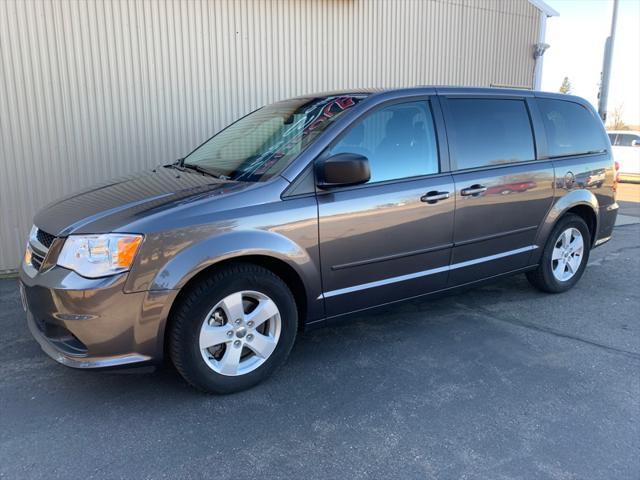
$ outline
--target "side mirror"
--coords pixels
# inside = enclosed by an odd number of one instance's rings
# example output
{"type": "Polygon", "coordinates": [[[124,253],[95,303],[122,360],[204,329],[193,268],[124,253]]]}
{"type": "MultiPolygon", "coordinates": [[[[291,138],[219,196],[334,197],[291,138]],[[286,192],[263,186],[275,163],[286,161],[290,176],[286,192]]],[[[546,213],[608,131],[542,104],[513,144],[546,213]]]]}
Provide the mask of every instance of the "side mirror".
{"type": "Polygon", "coordinates": [[[631,145],[631,146],[640,147],[640,141],[638,140],[632,140],[631,145]]]}
{"type": "Polygon", "coordinates": [[[320,161],[316,162],[316,175],[318,188],[326,188],[355,185],[365,183],[370,180],[370,169],[368,159],[362,155],[350,153],[340,153],[320,161]]]}

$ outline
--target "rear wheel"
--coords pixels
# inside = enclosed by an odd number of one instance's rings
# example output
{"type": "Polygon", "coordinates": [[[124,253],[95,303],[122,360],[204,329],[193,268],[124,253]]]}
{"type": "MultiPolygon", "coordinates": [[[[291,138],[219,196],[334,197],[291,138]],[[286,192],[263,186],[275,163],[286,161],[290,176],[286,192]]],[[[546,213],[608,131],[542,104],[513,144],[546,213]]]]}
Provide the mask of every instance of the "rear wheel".
{"type": "Polygon", "coordinates": [[[169,353],[179,373],[191,384],[197,388],[211,393],[229,393],[249,388],[271,375],[286,359],[295,340],[297,325],[297,312],[294,299],[286,284],[272,272],[256,265],[238,264],[224,268],[202,281],[189,291],[174,313],[169,338],[169,353]]]}
{"type": "Polygon", "coordinates": [[[582,218],[574,214],[567,214],[560,219],[552,231],[543,252],[540,264],[536,270],[527,273],[527,277],[531,284],[543,291],[551,293],[560,293],[572,288],[579,280],[583,274],[589,257],[591,241],[591,237],[588,227],[582,218]]]}

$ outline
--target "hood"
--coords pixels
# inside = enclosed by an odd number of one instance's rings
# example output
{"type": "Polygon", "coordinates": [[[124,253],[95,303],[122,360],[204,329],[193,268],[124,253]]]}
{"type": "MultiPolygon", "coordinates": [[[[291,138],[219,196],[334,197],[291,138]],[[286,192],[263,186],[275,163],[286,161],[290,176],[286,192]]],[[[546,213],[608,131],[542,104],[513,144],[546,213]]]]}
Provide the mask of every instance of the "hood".
{"type": "Polygon", "coordinates": [[[144,214],[154,210],[169,208],[174,205],[205,197],[217,197],[244,190],[253,184],[221,180],[189,170],[182,171],[171,168],[157,167],[157,168],[97,185],[63,198],[43,208],[34,218],[34,224],[46,232],[56,236],[65,236],[74,232],[87,233],[106,233],[139,218],[144,214]],[[102,227],[92,231],[91,227],[98,224],[102,227]],[[109,230],[105,230],[105,225],[110,225],[109,230]]]}

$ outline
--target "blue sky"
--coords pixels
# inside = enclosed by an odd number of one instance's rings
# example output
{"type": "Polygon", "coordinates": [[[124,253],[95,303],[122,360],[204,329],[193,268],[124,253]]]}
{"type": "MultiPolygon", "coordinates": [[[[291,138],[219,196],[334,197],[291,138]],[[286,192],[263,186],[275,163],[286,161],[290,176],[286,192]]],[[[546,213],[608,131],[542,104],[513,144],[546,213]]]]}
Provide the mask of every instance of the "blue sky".
{"type": "MultiPolygon", "coordinates": [[[[559,17],[548,18],[546,41],[551,47],[545,52],[543,69],[542,90],[558,91],[564,77],[568,77],[573,87],[572,93],[584,97],[597,106],[597,96],[601,70],[605,40],[609,33],[611,24],[612,0],[545,0],[548,4],[560,13],[559,17]]],[[[640,0],[620,0],[609,95],[608,111],[621,104],[625,123],[640,124],[640,0]]]]}

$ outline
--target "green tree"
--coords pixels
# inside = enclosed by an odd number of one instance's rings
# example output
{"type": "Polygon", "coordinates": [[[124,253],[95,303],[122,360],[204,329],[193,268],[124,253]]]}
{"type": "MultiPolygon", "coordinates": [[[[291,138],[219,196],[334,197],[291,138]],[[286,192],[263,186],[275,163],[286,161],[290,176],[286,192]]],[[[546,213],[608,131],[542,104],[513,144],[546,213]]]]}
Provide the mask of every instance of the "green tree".
{"type": "Polygon", "coordinates": [[[560,87],[559,92],[565,94],[570,94],[572,90],[572,86],[570,81],[569,81],[568,77],[564,77],[564,79],[560,87]]]}

